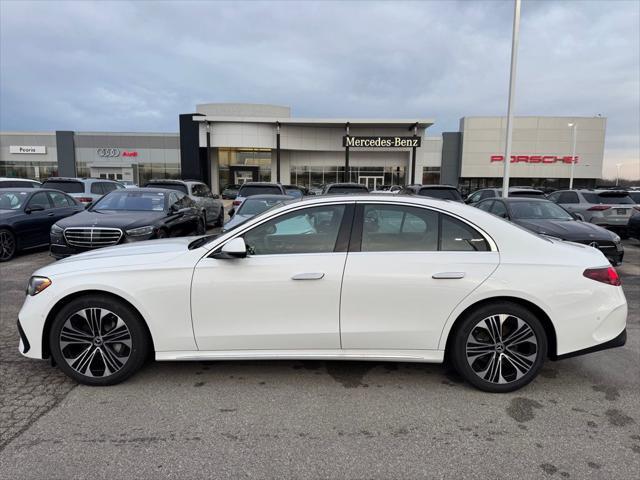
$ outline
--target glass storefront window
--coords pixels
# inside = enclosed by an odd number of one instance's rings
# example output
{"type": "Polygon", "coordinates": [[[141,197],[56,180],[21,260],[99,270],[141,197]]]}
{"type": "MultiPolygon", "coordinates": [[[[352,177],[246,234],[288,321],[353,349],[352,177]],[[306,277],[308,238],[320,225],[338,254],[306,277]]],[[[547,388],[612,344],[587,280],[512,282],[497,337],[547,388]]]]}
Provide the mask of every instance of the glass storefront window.
{"type": "Polygon", "coordinates": [[[440,184],[440,173],[441,175],[440,167],[423,167],[422,184],[427,185],[440,184]]]}
{"type": "Polygon", "coordinates": [[[271,182],[271,159],[272,155],[270,149],[250,149],[228,148],[219,148],[217,151],[217,159],[219,167],[219,186],[221,191],[229,184],[237,183],[229,168],[232,166],[259,166],[258,177],[258,181],[271,182]]]}
{"type": "Polygon", "coordinates": [[[345,177],[344,173],[345,171],[344,166],[328,166],[310,167],[302,165],[292,165],[290,172],[291,183],[309,188],[318,187],[327,184],[348,181],[359,183],[367,184],[367,179],[375,177],[378,185],[403,185],[405,178],[405,171],[404,167],[380,167],[374,166],[350,167],[350,179],[345,177]]]}

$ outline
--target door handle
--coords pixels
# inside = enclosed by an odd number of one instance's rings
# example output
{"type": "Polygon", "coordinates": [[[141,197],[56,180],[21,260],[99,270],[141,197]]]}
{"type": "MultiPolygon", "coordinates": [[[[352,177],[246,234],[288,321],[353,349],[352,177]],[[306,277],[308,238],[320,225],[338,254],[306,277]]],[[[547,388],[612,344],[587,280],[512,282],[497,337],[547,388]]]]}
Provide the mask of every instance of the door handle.
{"type": "Polygon", "coordinates": [[[292,280],[318,280],[323,278],[325,274],[320,272],[317,272],[313,273],[301,273],[291,276],[292,280]]]}
{"type": "Polygon", "coordinates": [[[465,272],[439,272],[441,273],[436,273],[432,275],[433,280],[434,279],[461,279],[465,277],[465,272]]]}

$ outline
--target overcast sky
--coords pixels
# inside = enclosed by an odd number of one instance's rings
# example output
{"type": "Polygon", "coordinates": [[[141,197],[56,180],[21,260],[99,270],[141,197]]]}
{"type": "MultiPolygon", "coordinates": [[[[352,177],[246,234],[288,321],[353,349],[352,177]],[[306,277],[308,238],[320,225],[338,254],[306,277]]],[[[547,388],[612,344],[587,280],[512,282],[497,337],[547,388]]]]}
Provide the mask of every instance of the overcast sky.
{"type": "MultiPolygon", "coordinates": [[[[329,117],[407,117],[434,118],[436,123],[429,133],[457,130],[460,116],[505,115],[506,111],[513,2],[509,1],[339,2],[87,2],[32,2],[0,0],[0,130],[178,131],[178,114],[193,111],[196,103],[217,102],[275,103],[292,106],[294,116],[329,117]]],[[[605,157],[605,176],[615,176],[616,163],[623,162],[622,176],[640,178],[640,1],[535,1],[525,0],[523,4],[515,115],[602,115],[608,118],[605,157]]]]}

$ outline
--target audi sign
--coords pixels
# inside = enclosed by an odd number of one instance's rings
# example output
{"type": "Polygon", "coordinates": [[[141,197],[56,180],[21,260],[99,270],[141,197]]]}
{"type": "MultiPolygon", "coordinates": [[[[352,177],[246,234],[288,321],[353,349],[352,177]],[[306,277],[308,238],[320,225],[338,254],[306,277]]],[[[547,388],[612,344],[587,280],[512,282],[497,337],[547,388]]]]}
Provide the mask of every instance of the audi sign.
{"type": "Polygon", "coordinates": [[[98,148],[97,151],[98,156],[103,157],[119,157],[120,155],[120,150],[117,148],[98,148]]]}

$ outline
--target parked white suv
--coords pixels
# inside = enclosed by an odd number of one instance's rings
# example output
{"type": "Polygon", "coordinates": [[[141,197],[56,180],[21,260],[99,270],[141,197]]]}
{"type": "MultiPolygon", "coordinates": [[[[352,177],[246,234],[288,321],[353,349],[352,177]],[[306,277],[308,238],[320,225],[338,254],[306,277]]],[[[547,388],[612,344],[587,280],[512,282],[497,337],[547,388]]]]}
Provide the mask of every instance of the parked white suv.
{"type": "Polygon", "coordinates": [[[111,191],[126,188],[121,183],[107,179],[84,178],[62,177],[50,177],[42,184],[42,188],[49,188],[59,190],[68,194],[85,206],[89,205],[111,191]]]}

